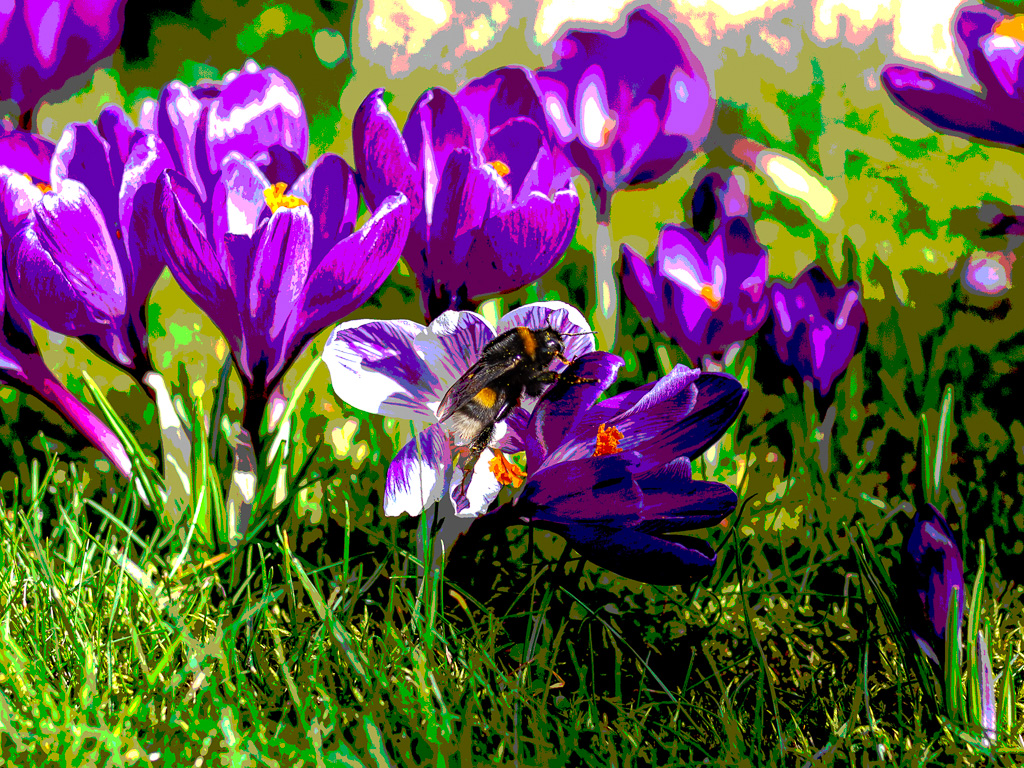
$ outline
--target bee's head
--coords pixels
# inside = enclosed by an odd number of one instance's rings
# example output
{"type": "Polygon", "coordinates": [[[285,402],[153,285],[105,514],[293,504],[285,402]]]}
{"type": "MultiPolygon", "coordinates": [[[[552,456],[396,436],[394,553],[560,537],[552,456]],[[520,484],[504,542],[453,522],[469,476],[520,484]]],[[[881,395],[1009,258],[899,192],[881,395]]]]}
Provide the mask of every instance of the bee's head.
{"type": "Polygon", "coordinates": [[[559,331],[548,327],[534,332],[537,343],[537,353],[546,359],[550,360],[560,355],[564,352],[565,344],[563,336],[559,331]]]}

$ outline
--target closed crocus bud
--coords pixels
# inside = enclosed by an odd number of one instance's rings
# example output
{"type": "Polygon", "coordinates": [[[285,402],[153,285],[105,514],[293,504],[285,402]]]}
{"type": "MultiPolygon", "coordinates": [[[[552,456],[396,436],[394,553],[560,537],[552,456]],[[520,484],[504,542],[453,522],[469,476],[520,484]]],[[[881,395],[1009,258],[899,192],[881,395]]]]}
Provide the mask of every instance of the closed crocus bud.
{"type": "Polygon", "coordinates": [[[770,299],[773,322],[767,340],[775,350],[782,363],[792,367],[802,379],[810,381],[819,395],[827,396],[851,361],[866,330],[866,316],[859,298],[859,286],[854,280],[838,289],[819,267],[814,266],[804,271],[791,287],[776,283],[771,286],[770,299]]]}
{"type": "Polygon", "coordinates": [[[85,72],[95,63],[112,54],[118,46],[123,31],[125,0],[65,0],[61,2],[40,2],[36,0],[14,0],[0,7],[0,101],[13,100],[23,115],[23,127],[27,127],[28,116],[47,92],[61,88],[68,79],[85,72]]]}
{"type": "Polygon", "coordinates": [[[625,187],[662,181],[677,169],[687,154],[699,146],[709,131],[715,105],[711,85],[701,65],[676,27],[650,8],[641,8],[628,15],[624,27],[612,32],[570,31],[555,43],[552,66],[538,70],[547,116],[567,156],[593,183],[598,200],[599,217],[607,216],[612,192],[625,187]]]}
{"type": "Polygon", "coordinates": [[[1024,147],[1024,110],[1020,109],[1024,91],[1024,16],[1007,16],[994,9],[976,5],[964,7],[958,13],[952,28],[963,68],[978,83],[965,86],[950,79],[919,68],[893,64],[882,68],[881,80],[889,94],[899,105],[937,130],[1015,147],[1024,147]]]}
{"type": "Polygon", "coordinates": [[[655,327],[678,344],[695,365],[705,356],[719,354],[730,344],[752,337],[765,321],[769,310],[767,298],[767,251],[758,243],[748,220],[742,216],[725,218],[705,243],[692,228],[680,225],[668,225],[661,231],[654,265],[650,265],[627,245],[622,245],[623,263],[622,283],[625,293],[641,315],[651,320],[655,327]]]}
{"type": "Polygon", "coordinates": [[[955,626],[959,629],[963,622],[965,591],[963,564],[960,552],[949,525],[936,507],[926,503],[916,514],[911,532],[904,542],[902,553],[902,578],[899,582],[900,600],[906,612],[911,633],[921,649],[934,665],[941,676],[944,666],[947,627],[950,610],[956,611],[955,626]],[[955,602],[953,596],[954,588],[958,591],[955,602]]]}
{"type": "Polygon", "coordinates": [[[438,87],[427,91],[417,100],[401,133],[386,107],[382,90],[373,91],[364,101],[352,122],[355,160],[371,209],[396,192],[409,199],[413,225],[403,255],[420,283],[425,315],[432,320],[448,309],[466,309],[483,296],[513,291],[536,280],[555,264],[571,241],[579,216],[579,197],[553,149],[554,141],[545,122],[539,89],[532,72],[518,67],[504,67],[472,81],[454,95],[438,87]]]}

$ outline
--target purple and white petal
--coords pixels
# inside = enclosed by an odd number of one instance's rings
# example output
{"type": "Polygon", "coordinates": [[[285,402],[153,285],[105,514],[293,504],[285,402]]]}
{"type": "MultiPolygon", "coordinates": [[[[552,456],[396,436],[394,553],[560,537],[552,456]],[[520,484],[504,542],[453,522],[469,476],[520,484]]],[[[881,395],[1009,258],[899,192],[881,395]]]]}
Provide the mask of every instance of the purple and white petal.
{"type": "Polygon", "coordinates": [[[450,461],[450,450],[447,435],[435,424],[418,431],[407,444],[401,448],[389,465],[386,478],[383,507],[385,515],[390,517],[408,514],[418,516],[429,506],[440,499],[444,488],[445,474],[450,461]]]}
{"type": "Polygon", "coordinates": [[[571,360],[594,351],[597,348],[592,330],[582,313],[574,307],[561,301],[534,302],[510,311],[499,320],[496,332],[500,334],[515,327],[527,327],[535,330],[539,330],[550,326],[566,337],[564,354],[571,360]]]}

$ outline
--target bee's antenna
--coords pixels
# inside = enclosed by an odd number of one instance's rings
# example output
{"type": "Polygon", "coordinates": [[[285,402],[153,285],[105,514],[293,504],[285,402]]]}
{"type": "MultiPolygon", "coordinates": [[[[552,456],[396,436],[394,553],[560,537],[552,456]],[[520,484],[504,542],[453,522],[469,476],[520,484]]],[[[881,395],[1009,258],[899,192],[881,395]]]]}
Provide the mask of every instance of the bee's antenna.
{"type": "Polygon", "coordinates": [[[587,332],[570,333],[566,333],[560,334],[564,337],[572,337],[584,335],[595,335],[597,331],[585,331],[587,332]]]}

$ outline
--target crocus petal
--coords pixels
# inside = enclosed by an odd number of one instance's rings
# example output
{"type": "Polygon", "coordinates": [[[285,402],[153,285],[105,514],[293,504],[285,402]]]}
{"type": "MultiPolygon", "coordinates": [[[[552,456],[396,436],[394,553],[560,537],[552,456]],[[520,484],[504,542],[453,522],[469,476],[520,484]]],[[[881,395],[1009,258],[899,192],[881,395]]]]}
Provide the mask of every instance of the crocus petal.
{"type": "Polygon", "coordinates": [[[44,326],[68,335],[101,334],[126,314],[126,301],[124,277],[99,207],[83,184],[69,180],[64,183],[61,194],[46,194],[33,210],[24,226],[13,238],[7,260],[7,275],[10,287],[20,303],[44,326]]]}
{"type": "Polygon", "coordinates": [[[734,511],[737,501],[736,493],[725,484],[708,481],[696,481],[692,479],[689,459],[681,457],[638,478],[638,482],[644,497],[643,518],[637,529],[654,534],[662,534],[707,527],[718,523],[734,511]]]}
{"type": "Polygon", "coordinates": [[[157,236],[156,217],[156,183],[162,171],[171,167],[171,160],[162,142],[152,133],[137,131],[131,139],[126,156],[119,198],[119,220],[121,231],[127,238],[126,254],[131,274],[128,284],[130,288],[129,307],[141,307],[165,267],[164,241],[157,236]]]}
{"type": "Polygon", "coordinates": [[[422,183],[405,142],[383,99],[384,89],[377,89],[370,93],[361,104],[353,121],[353,147],[356,168],[360,174],[368,204],[374,210],[388,197],[397,192],[404,194],[409,200],[414,212],[418,214],[423,209],[422,183]]]}
{"type": "Polygon", "coordinates": [[[326,255],[308,278],[299,300],[293,336],[304,341],[366,302],[385,280],[397,263],[408,232],[409,224],[409,203],[401,194],[387,199],[358,231],[337,243],[326,255]]]}
{"type": "Polygon", "coordinates": [[[639,530],[582,525],[575,528],[566,536],[568,543],[582,555],[601,567],[625,577],[646,583],[666,585],[680,585],[689,583],[702,576],[713,567],[716,561],[716,554],[704,541],[690,537],[664,539],[639,530]]]}
{"type": "Polygon", "coordinates": [[[358,214],[359,200],[354,174],[344,160],[334,154],[323,154],[306,170],[289,190],[289,194],[299,197],[308,203],[314,222],[313,264],[318,265],[325,255],[338,241],[348,237],[353,231],[358,214]]]}
{"type": "Polygon", "coordinates": [[[624,292],[641,317],[651,320],[659,330],[675,339],[676,337],[670,329],[670,323],[678,326],[674,315],[666,313],[662,290],[663,278],[653,270],[643,257],[626,244],[621,245],[622,264],[622,283],[624,292]]]}
{"type": "Polygon", "coordinates": [[[501,490],[501,485],[487,466],[494,455],[490,449],[485,449],[480,455],[467,486],[463,488],[462,483],[464,476],[461,465],[455,468],[451,484],[451,496],[455,506],[457,517],[474,518],[484,514],[501,490]]]}
{"type": "MultiPolygon", "coordinates": [[[[120,178],[115,180],[109,159],[110,147],[100,136],[95,126],[90,123],[80,124],[73,123],[64,130],[54,154],[51,170],[51,182],[57,192],[61,191],[64,180],[73,180],[87,187],[103,214],[108,230],[112,233],[118,229],[118,193],[120,178]]],[[[119,251],[124,247],[119,244],[119,251]]]]}
{"type": "Polygon", "coordinates": [[[323,358],[329,369],[335,394],[351,406],[367,412],[403,419],[432,423],[437,419],[428,404],[443,386],[432,368],[417,352],[416,340],[424,327],[409,320],[359,320],[342,323],[333,331],[324,349],[323,358]]]}
{"type": "Polygon", "coordinates": [[[514,511],[522,518],[567,537],[574,527],[582,522],[612,524],[620,526],[638,522],[642,508],[642,494],[632,475],[639,464],[640,456],[632,451],[618,454],[550,464],[533,473],[515,502],[514,511]]]}
{"type": "Polygon", "coordinates": [[[111,148],[110,159],[114,178],[119,179],[123,172],[123,167],[128,155],[130,145],[135,129],[130,120],[121,107],[115,104],[107,104],[102,109],[96,122],[99,134],[111,148]]]}
{"type": "Polygon", "coordinates": [[[404,514],[419,515],[430,505],[439,500],[443,491],[446,467],[451,463],[448,437],[438,425],[431,425],[416,433],[413,439],[400,449],[389,465],[386,478],[383,508],[386,516],[398,516],[404,514]]]}
{"type": "Polygon", "coordinates": [[[575,232],[579,216],[579,199],[574,187],[570,187],[555,194],[553,200],[537,192],[530,194],[526,202],[488,219],[483,226],[484,241],[480,251],[474,254],[475,266],[467,280],[467,293],[470,298],[506,291],[533,282],[555,265],[568,246],[575,232]]]}
{"type": "Polygon", "coordinates": [[[1024,144],[1024,122],[975,91],[954,84],[944,79],[923,71],[903,66],[891,65],[883,68],[881,75],[882,82],[891,97],[899,104],[937,130],[1017,146],[1024,144]]]}
{"type": "Polygon", "coordinates": [[[440,88],[434,88],[423,93],[412,108],[402,134],[411,159],[416,163],[420,171],[421,186],[428,225],[432,219],[435,195],[440,175],[453,151],[459,148],[469,148],[473,146],[470,130],[462,111],[451,94],[440,88]]]}
{"type": "Polygon", "coordinates": [[[489,212],[492,186],[502,183],[493,170],[474,164],[470,149],[462,148],[451,152],[438,181],[432,219],[430,224],[429,261],[429,273],[448,284],[457,282],[455,275],[475,272],[476,264],[467,260],[468,248],[473,242],[473,236],[465,237],[479,228],[489,212]]]}
{"type": "Polygon", "coordinates": [[[10,239],[18,227],[28,216],[34,206],[44,194],[31,179],[26,177],[24,173],[4,166],[0,166],[0,245],[5,251],[10,239]]]}
{"type": "Polygon", "coordinates": [[[437,317],[417,337],[416,346],[425,364],[436,374],[442,384],[431,404],[436,407],[450,386],[478,361],[485,346],[495,338],[495,331],[483,317],[474,312],[448,310],[437,317]]]}
{"type": "MultiPolygon", "coordinates": [[[[563,372],[561,381],[553,385],[536,404],[525,437],[528,467],[540,467],[550,452],[562,444],[581,418],[615,380],[619,369],[624,363],[621,357],[603,352],[591,352],[576,361],[563,372]],[[593,379],[593,381],[571,383],[577,379],[593,379]]],[[[597,432],[595,428],[592,441],[596,445],[597,432]]],[[[593,452],[594,445],[589,445],[589,453],[593,452]]]]}
{"type": "MultiPolygon", "coordinates": [[[[229,153],[237,152],[260,166],[270,165],[272,159],[270,148],[276,145],[293,152],[301,158],[305,158],[309,144],[309,130],[304,108],[297,90],[290,79],[272,67],[262,69],[247,67],[224,85],[219,97],[210,106],[206,131],[206,138],[211,170],[215,173],[229,153]]],[[[287,184],[295,179],[283,179],[287,184]]]]}
{"type": "Polygon", "coordinates": [[[464,111],[473,133],[476,146],[483,147],[491,133],[513,119],[526,118],[536,126],[546,126],[545,113],[541,103],[540,89],[532,72],[522,67],[506,66],[495,70],[470,82],[459,91],[455,98],[464,111]]]}
{"type": "Polygon", "coordinates": [[[205,123],[203,104],[188,87],[179,81],[171,81],[161,92],[156,122],[159,135],[169,150],[177,170],[185,175],[204,199],[206,192],[205,179],[211,174],[205,154],[205,145],[201,147],[204,151],[198,153],[196,137],[205,123]]]}
{"type": "Polygon", "coordinates": [[[536,124],[525,118],[511,119],[490,135],[482,150],[485,161],[490,164],[500,163],[507,169],[504,180],[510,188],[512,198],[521,203],[530,192],[537,191],[545,195],[551,190],[552,166],[549,156],[546,163],[538,164],[538,153],[548,152],[542,131],[536,124]]]}
{"type": "Polygon", "coordinates": [[[0,127],[0,167],[6,167],[29,175],[35,180],[49,182],[51,161],[55,147],[53,142],[40,136],[19,130],[7,130],[0,127]]]}

